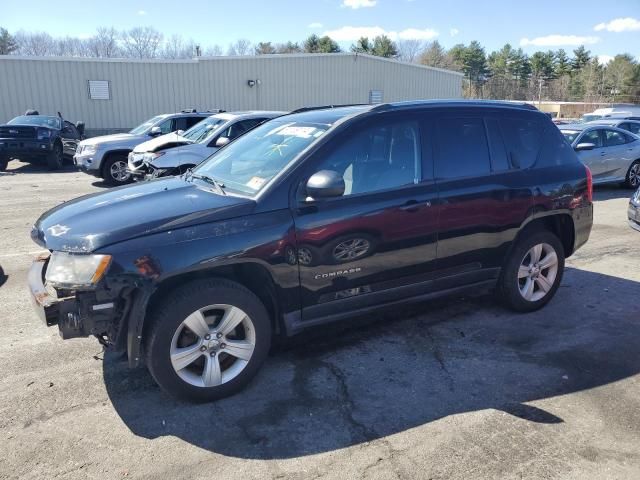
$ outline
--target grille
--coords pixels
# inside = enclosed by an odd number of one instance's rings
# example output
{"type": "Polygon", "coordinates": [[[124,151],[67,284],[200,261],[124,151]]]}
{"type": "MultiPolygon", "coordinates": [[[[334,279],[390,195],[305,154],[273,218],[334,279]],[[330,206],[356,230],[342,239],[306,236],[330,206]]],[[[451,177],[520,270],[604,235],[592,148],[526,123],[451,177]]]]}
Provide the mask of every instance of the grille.
{"type": "Polygon", "coordinates": [[[36,129],[31,127],[17,126],[2,126],[0,129],[0,137],[5,138],[17,139],[21,139],[36,138],[36,129]]]}

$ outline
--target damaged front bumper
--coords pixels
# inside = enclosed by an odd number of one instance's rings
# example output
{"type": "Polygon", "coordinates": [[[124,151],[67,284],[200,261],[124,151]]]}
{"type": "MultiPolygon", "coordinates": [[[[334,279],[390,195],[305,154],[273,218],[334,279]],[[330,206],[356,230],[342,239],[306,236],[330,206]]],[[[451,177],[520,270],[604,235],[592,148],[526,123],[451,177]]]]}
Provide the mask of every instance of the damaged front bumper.
{"type": "Polygon", "coordinates": [[[116,303],[99,292],[84,292],[55,289],[44,281],[46,269],[49,259],[49,254],[43,254],[35,259],[28,273],[28,284],[31,302],[39,318],[48,326],[58,326],[59,332],[63,339],[86,337],[94,335],[106,341],[111,337],[117,337],[117,332],[112,328],[120,322],[114,322],[117,317],[116,303]]]}

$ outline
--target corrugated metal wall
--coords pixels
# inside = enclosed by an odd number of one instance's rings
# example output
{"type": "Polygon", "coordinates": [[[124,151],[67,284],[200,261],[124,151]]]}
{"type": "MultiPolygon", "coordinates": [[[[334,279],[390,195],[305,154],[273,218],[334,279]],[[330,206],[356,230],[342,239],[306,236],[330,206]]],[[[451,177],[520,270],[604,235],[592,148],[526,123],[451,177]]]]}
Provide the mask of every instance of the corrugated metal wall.
{"type": "Polygon", "coordinates": [[[318,54],[314,55],[277,55],[205,58],[180,61],[140,61],[105,59],[67,59],[0,56],[0,121],[5,121],[31,108],[47,114],[61,111],[66,119],[84,121],[88,130],[104,130],[130,128],[158,113],[166,113],[192,107],[203,110],[217,108],[228,110],[261,109],[289,110],[303,106],[323,104],[368,103],[370,90],[383,90],[384,102],[415,99],[460,98],[462,91],[462,76],[456,73],[362,55],[348,54],[318,54]],[[88,80],[106,80],[110,82],[111,100],[90,100],[88,93],[88,80]],[[253,88],[247,85],[247,80],[260,81],[253,88]]]}

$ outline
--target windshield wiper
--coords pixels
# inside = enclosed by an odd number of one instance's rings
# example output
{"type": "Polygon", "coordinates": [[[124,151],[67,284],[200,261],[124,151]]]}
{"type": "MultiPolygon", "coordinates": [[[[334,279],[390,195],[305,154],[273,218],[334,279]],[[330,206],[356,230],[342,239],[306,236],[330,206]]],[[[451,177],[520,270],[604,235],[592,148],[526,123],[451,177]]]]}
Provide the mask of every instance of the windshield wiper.
{"type": "Polygon", "coordinates": [[[185,174],[185,180],[188,180],[189,178],[193,178],[205,181],[207,183],[213,186],[223,195],[227,195],[224,189],[225,187],[224,183],[220,182],[209,176],[195,173],[189,168],[185,174]]]}

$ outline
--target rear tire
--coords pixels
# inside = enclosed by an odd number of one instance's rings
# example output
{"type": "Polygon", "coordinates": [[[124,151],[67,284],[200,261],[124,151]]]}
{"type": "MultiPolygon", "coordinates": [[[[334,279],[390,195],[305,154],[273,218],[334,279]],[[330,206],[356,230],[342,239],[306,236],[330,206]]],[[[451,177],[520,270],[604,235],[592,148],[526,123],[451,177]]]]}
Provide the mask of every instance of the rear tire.
{"type": "Polygon", "coordinates": [[[525,232],[513,249],[502,271],[498,286],[498,294],[507,307],[519,312],[530,312],[540,309],[552,299],[558,289],[563,275],[565,258],[563,246],[558,238],[552,233],[548,231],[525,232]]]}
{"type": "Polygon", "coordinates": [[[9,159],[5,157],[0,157],[0,171],[6,171],[8,165],[9,159]]]}
{"type": "Polygon", "coordinates": [[[624,186],[631,189],[637,189],[640,185],[640,160],[636,160],[630,166],[625,179],[624,186]]]}
{"type": "Polygon", "coordinates": [[[116,154],[108,156],[102,170],[102,178],[108,185],[115,186],[127,184],[131,182],[131,174],[127,172],[127,155],[116,154]]]}
{"type": "Polygon", "coordinates": [[[151,374],[160,387],[172,396],[192,401],[210,401],[232,395],[245,387],[256,374],[266,359],[271,343],[271,325],[267,311],[259,299],[246,288],[234,282],[223,279],[207,279],[192,282],[177,289],[154,309],[149,320],[151,328],[145,340],[146,363],[151,374]]]}
{"type": "Polygon", "coordinates": [[[63,160],[63,151],[61,143],[55,143],[51,152],[48,153],[47,158],[47,165],[49,170],[53,171],[58,170],[62,168],[63,160]]]}

